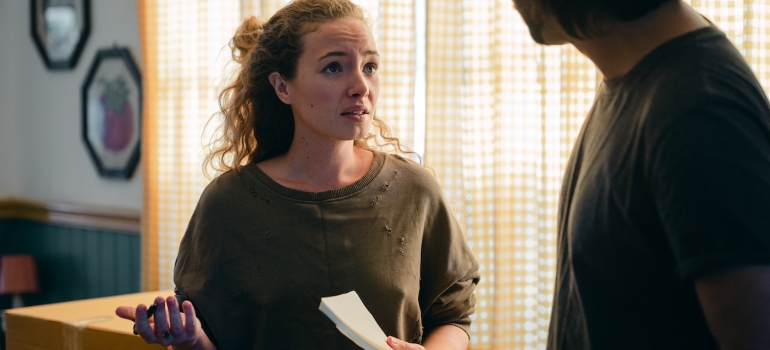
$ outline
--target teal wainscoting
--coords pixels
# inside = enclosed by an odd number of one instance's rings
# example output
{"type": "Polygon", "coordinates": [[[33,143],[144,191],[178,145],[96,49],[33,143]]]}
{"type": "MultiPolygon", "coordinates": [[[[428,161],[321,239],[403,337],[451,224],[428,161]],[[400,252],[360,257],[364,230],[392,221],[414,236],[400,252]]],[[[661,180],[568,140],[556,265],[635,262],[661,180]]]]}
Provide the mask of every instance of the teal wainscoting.
{"type": "MultiPolygon", "coordinates": [[[[14,254],[18,253],[31,254],[36,258],[40,293],[23,295],[24,304],[28,306],[140,292],[140,268],[141,246],[139,233],[99,228],[87,228],[70,225],[14,218],[0,220],[0,254],[14,254]]],[[[10,308],[11,300],[10,296],[0,296],[0,309],[10,308]]]]}

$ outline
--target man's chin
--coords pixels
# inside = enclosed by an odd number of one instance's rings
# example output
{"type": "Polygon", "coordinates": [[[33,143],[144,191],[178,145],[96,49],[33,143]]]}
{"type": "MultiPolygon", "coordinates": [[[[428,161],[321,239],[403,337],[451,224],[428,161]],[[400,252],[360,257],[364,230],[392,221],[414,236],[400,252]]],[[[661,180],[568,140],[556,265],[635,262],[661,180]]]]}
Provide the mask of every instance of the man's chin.
{"type": "Polygon", "coordinates": [[[548,45],[548,44],[545,40],[542,34],[542,30],[538,30],[530,29],[530,34],[533,40],[537,43],[543,45],[548,45]]]}
{"type": "Polygon", "coordinates": [[[558,23],[554,20],[549,20],[542,18],[531,18],[523,16],[522,17],[529,30],[530,35],[535,42],[542,45],[560,45],[565,44],[568,42],[561,31],[557,30],[558,23]]]}
{"type": "Polygon", "coordinates": [[[543,34],[543,23],[539,21],[533,20],[528,20],[523,15],[522,17],[529,30],[530,35],[535,42],[539,44],[548,45],[543,34]]]}
{"type": "Polygon", "coordinates": [[[545,36],[543,30],[540,28],[534,28],[530,27],[530,34],[533,40],[537,43],[542,45],[553,46],[557,46],[562,45],[568,43],[567,41],[562,39],[560,40],[556,38],[548,37],[545,36]]]}

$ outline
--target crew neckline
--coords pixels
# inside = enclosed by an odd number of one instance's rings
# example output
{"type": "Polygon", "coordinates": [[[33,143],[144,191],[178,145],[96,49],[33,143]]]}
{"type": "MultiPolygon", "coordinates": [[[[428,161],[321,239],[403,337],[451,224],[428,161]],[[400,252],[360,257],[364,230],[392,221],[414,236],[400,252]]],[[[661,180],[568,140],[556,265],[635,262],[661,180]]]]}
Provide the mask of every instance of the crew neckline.
{"type": "Polygon", "coordinates": [[[661,44],[646,55],[624,76],[616,79],[602,82],[606,90],[611,91],[630,82],[635,80],[650,70],[652,66],[656,65],[660,61],[669,55],[669,53],[680,48],[683,42],[687,42],[696,38],[714,35],[725,35],[722,31],[712,24],[712,25],[694,30],[671,39],[661,44]]]}
{"type": "Polygon", "coordinates": [[[340,188],[319,192],[311,192],[294,189],[283,186],[271,178],[265,173],[254,163],[249,164],[244,167],[245,171],[252,175],[261,183],[270,190],[281,196],[291,199],[302,201],[320,201],[334,199],[348,196],[358,192],[368,186],[380,173],[385,163],[386,154],[382,152],[372,150],[374,156],[372,164],[366,174],[351,184],[340,188]]]}

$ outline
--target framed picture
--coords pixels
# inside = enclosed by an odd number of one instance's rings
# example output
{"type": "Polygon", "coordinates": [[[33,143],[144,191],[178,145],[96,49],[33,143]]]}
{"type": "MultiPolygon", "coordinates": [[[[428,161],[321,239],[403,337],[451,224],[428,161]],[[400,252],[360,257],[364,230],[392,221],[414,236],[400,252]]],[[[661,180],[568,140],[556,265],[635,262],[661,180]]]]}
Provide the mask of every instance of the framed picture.
{"type": "Polygon", "coordinates": [[[89,0],[31,0],[31,31],[34,42],[46,66],[50,69],[72,69],[76,64],[90,33],[90,5],[89,0]]]}
{"type": "Polygon", "coordinates": [[[140,156],[142,113],[142,87],[140,74],[128,49],[115,47],[98,51],[82,86],[82,137],[89,153],[100,176],[112,178],[130,179],[138,163],[140,156]]]}

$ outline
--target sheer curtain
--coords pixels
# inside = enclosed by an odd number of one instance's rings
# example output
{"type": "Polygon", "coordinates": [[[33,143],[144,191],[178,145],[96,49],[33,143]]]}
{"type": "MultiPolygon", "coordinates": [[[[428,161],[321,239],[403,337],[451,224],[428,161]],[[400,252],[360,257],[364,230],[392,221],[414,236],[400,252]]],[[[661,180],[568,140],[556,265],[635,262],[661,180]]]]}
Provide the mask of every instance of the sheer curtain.
{"type": "MultiPolygon", "coordinates": [[[[590,62],[569,46],[549,47],[536,46],[509,0],[357,0],[370,14],[382,59],[380,103],[377,112],[403,141],[421,153],[424,164],[434,170],[481,264],[482,280],[477,290],[477,308],[471,334],[473,349],[544,349],[550,312],[554,271],[556,208],[563,169],[575,138],[601,78],[590,62]]],[[[171,289],[173,266],[178,244],[206,180],[201,170],[204,124],[217,109],[216,95],[226,74],[230,53],[226,44],[243,18],[253,14],[267,19],[285,0],[173,1],[138,1],[145,73],[144,167],[146,184],[143,223],[143,290],[171,289]]],[[[770,6],[763,0],[691,0],[691,4],[725,31],[747,58],[767,90],[770,81],[770,6]]]]}
{"type": "Polygon", "coordinates": [[[227,0],[207,1],[165,0],[161,1],[139,1],[140,34],[143,48],[145,68],[144,149],[145,175],[151,176],[145,182],[145,201],[143,210],[142,285],[144,290],[168,289],[172,286],[173,265],[180,241],[202,189],[208,182],[202,172],[202,142],[207,139],[203,134],[204,127],[210,116],[218,110],[216,96],[227,74],[227,61],[231,57],[227,43],[246,15],[271,14],[286,1],[250,1],[227,0]]]}
{"type": "Polygon", "coordinates": [[[518,349],[535,348],[544,343],[547,333],[554,275],[555,237],[557,202],[562,172],[572,144],[592,100],[599,79],[590,63],[569,46],[543,48],[533,44],[528,31],[508,0],[482,2],[470,1],[428,2],[427,67],[426,164],[434,169],[468,235],[473,248],[481,264],[482,280],[477,290],[477,307],[471,340],[475,349],[518,349]]]}

